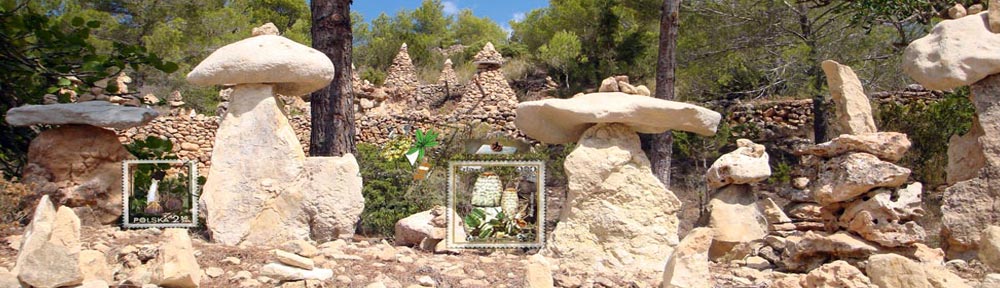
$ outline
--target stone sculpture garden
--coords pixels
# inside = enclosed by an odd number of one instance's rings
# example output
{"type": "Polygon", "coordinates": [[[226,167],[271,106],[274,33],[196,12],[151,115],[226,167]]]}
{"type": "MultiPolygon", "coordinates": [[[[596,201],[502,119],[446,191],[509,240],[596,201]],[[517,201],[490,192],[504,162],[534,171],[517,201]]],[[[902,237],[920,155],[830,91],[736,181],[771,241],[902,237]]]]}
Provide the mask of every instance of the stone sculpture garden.
{"type": "MultiPolygon", "coordinates": [[[[398,220],[391,239],[363,239],[354,234],[366,203],[359,161],[353,153],[337,157],[306,157],[301,120],[286,111],[296,100],[281,100],[288,95],[304,95],[328,86],[338,68],[321,52],[281,36],[273,25],[254,30],[253,36],[217,49],[186,75],[191,84],[225,87],[224,115],[207,120],[203,115],[161,115],[153,109],[120,105],[100,99],[63,104],[29,105],[8,110],[5,121],[14,126],[53,125],[31,141],[28,164],[20,178],[33,187],[31,224],[5,238],[0,255],[0,287],[698,287],[931,287],[935,288],[1000,287],[1000,196],[997,112],[1000,95],[1000,64],[994,59],[1000,39],[1000,9],[975,13],[957,5],[951,16],[906,49],[902,65],[908,76],[926,88],[941,90],[970,86],[976,117],[971,133],[951,139],[948,182],[942,198],[940,232],[927,224],[926,187],[910,179],[911,170],[898,164],[913,144],[906,134],[878,129],[863,84],[851,67],[829,60],[822,63],[835,112],[830,124],[835,136],[827,142],[799,145],[794,152],[808,175],[763,190],[776,171],[767,147],[747,139],[734,139],[734,145],[703,171],[707,188],[703,203],[687,203],[653,174],[648,156],[643,151],[639,135],[681,130],[704,136],[715,136],[726,116],[703,106],[654,98],[648,87],[630,84],[626,76],[609,77],[598,87],[567,98],[520,101],[503,75],[504,58],[490,42],[473,58],[478,71],[468,83],[460,83],[449,58],[437,83],[421,86],[404,43],[382,88],[355,79],[360,141],[395,133],[402,107],[414,107],[406,117],[423,119],[425,127],[456,122],[482,122],[503,134],[538,144],[575,144],[560,166],[567,178],[564,196],[538,190],[545,197],[560,199],[554,226],[540,249],[458,249],[447,245],[451,227],[466,227],[453,208],[441,206],[398,220]],[[188,160],[211,159],[201,166],[207,177],[197,201],[204,214],[203,231],[172,228],[131,230],[116,227],[123,206],[122,161],[136,159],[122,144],[159,133],[186,142],[177,146],[188,160]],[[172,124],[195,130],[214,129],[209,137],[180,135],[172,124]],[[432,103],[453,104],[453,114],[432,115],[432,103]],[[684,205],[701,207],[700,219],[683,219],[684,205]],[[457,91],[460,97],[438,96],[440,89],[457,91]],[[190,126],[192,120],[218,124],[190,126]],[[684,220],[696,227],[681,231],[684,220]]],[[[471,205],[517,214],[517,190],[499,197],[504,185],[494,173],[479,176],[471,205]]],[[[179,94],[168,99],[172,108],[185,105],[179,94]]]]}

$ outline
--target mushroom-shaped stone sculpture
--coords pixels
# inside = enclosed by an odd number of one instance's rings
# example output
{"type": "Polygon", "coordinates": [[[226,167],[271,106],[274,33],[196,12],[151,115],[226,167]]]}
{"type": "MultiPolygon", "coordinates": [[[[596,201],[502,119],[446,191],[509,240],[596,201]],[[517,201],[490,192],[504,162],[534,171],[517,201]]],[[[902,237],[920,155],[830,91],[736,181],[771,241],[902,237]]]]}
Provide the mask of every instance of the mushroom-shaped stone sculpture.
{"type": "Polygon", "coordinates": [[[567,156],[564,165],[568,178],[568,196],[558,224],[542,252],[547,257],[559,258],[568,271],[590,271],[608,276],[641,279],[652,282],[662,274],[666,257],[678,243],[678,212],[682,203],[652,173],[649,160],[642,151],[637,132],[658,133],[673,129],[693,132],[704,135],[713,135],[721,118],[721,114],[694,105],[617,92],[587,94],[568,99],[550,99],[520,103],[516,110],[515,125],[528,136],[546,143],[577,143],[576,149],[567,156]]]}
{"type": "Polygon", "coordinates": [[[27,105],[7,110],[6,121],[13,126],[50,125],[61,125],[57,128],[45,130],[32,140],[28,150],[28,162],[21,176],[25,184],[33,184],[37,193],[55,195],[54,202],[71,207],[85,225],[114,224],[122,212],[122,176],[121,161],[136,158],[120,143],[117,133],[107,127],[122,130],[144,125],[160,115],[154,109],[118,106],[106,101],[89,101],[85,102],[43,105],[27,105]]]}
{"type": "Polygon", "coordinates": [[[276,35],[259,35],[223,47],[212,53],[188,75],[188,80],[196,84],[207,85],[234,84],[227,111],[216,133],[209,177],[204,186],[201,201],[205,207],[207,224],[214,240],[223,244],[234,245],[249,242],[255,244],[279,244],[287,240],[311,238],[320,241],[327,241],[343,235],[350,235],[363,207],[363,200],[358,165],[353,155],[348,154],[338,157],[306,157],[295,133],[286,116],[279,108],[275,94],[298,95],[313,92],[328,85],[334,74],[333,63],[321,52],[276,35]]]}
{"type": "MultiPolygon", "coordinates": [[[[981,80],[990,75],[1000,73],[1000,34],[996,34],[990,31],[990,25],[998,21],[990,21],[987,12],[951,20],[944,20],[937,24],[928,35],[911,42],[904,52],[903,71],[912,78],[928,89],[939,90],[946,90],[972,84],[981,80]]],[[[996,8],[990,7],[991,11],[1000,10],[1000,6],[996,8]]]]}

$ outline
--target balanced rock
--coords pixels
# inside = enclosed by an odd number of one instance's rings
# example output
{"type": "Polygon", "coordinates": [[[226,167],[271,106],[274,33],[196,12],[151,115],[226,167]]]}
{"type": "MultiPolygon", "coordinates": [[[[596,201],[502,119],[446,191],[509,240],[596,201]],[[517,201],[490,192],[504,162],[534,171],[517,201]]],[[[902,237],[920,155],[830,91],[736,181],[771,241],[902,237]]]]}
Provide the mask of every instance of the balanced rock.
{"type": "Polygon", "coordinates": [[[627,125],[615,123],[594,125],[584,133],[575,150],[567,156],[564,166],[569,179],[567,201],[561,213],[559,222],[541,253],[547,257],[559,259],[562,267],[577,271],[589,271],[605,275],[615,273],[634,274],[627,277],[651,279],[662,275],[655,273],[665,265],[663,255],[669,255],[678,241],[677,232],[679,222],[677,214],[681,206],[679,199],[662,185],[651,172],[649,161],[641,150],[638,135],[627,125]]]}
{"type": "Polygon", "coordinates": [[[327,86],[332,78],[334,69],[331,62],[323,53],[279,36],[263,35],[243,40],[223,47],[211,54],[188,75],[189,81],[202,85],[237,84],[230,95],[231,101],[215,136],[210,171],[200,199],[204,204],[207,224],[214,240],[224,244],[235,245],[247,242],[255,244],[277,244],[296,239],[332,240],[342,235],[353,235],[354,225],[363,209],[362,181],[356,159],[350,153],[337,157],[305,157],[302,147],[288,119],[278,106],[275,94],[290,95],[306,94],[327,86]]]}
{"type": "Polygon", "coordinates": [[[28,162],[23,173],[23,182],[34,185],[39,193],[53,196],[56,203],[73,208],[78,215],[82,217],[84,224],[90,225],[111,224],[118,219],[122,211],[122,160],[136,159],[121,144],[113,131],[89,125],[66,125],[44,131],[31,141],[28,152],[28,162]]]}
{"type": "MultiPolygon", "coordinates": [[[[204,85],[273,83],[273,89],[276,94],[295,96],[307,94],[328,86],[334,75],[334,68],[330,59],[323,53],[280,36],[264,34],[246,39],[221,47],[196,66],[187,76],[187,80],[193,84],[204,85]]],[[[235,101],[240,95],[233,95],[235,101]]]]}
{"type": "Polygon", "coordinates": [[[200,282],[201,274],[201,269],[195,257],[191,240],[186,229],[171,228],[165,230],[162,235],[163,239],[159,246],[156,256],[151,262],[150,269],[152,274],[151,281],[155,284],[165,287],[176,287],[180,288],[189,287],[198,287],[200,282]]]}
{"type": "Polygon", "coordinates": [[[729,184],[750,184],[765,180],[771,175],[771,170],[769,164],[769,157],[763,145],[753,143],[752,141],[745,139],[737,139],[737,144],[738,148],[731,152],[723,155],[716,160],[708,170],[706,174],[707,182],[710,189],[716,189],[729,184]]]}
{"type": "MultiPolygon", "coordinates": [[[[968,85],[979,81],[990,75],[1000,73],[1000,46],[1000,35],[991,32],[989,26],[994,23],[987,20],[987,12],[951,20],[946,20],[936,24],[929,34],[910,43],[904,52],[903,71],[926,88],[933,90],[946,90],[968,85]]],[[[998,10],[991,6],[990,11],[998,10]]]]}
{"type": "Polygon", "coordinates": [[[796,154],[805,155],[812,155],[826,158],[830,158],[842,155],[847,153],[860,152],[871,154],[883,160],[891,162],[896,162],[903,158],[904,154],[910,148],[911,144],[906,134],[895,132],[878,132],[858,135],[847,134],[843,134],[827,142],[815,145],[805,147],[795,150],[796,154]]]}
{"type": "Polygon", "coordinates": [[[879,159],[873,155],[865,153],[853,153],[834,158],[822,164],[818,177],[814,182],[812,191],[817,202],[824,205],[850,200],[875,188],[882,187],[895,187],[902,186],[910,175],[910,170],[879,159]]]}
{"type": "Polygon", "coordinates": [[[692,132],[701,135],[714,135],[721,117],[719,113],[695,105],[618,92],[585,94],[568,99],[548,99],[521,103],[517,105],[515,124],[522,132],[534,139],[551,144],[571,143],[579,139],[585,130],[599,123],[620,123],[639,133],[661,133],[668,130],[679,130],[692,132]]]}
{"type": "Polygon", "coordinates": [[[13,126],[27,126],[39,124],[57,125],[74,124],[82,124],[108,128],[124,129],[144,125],[160,115],[154,109],[118,106],[106,101],[88,101],[88,102],[42,105],[26,105],[7,110],[6,121],[13,126]]]}
{"type": "Polygon", "coordinates": [[[826,60],[822,64],[833,101],[836,107],[836,119],[833,124],[832,135],[873,133],[877,131],[873,118],[869,99],[864,93],[860,80],[851,68],[831,60],[826,60]]]}
{"type": "Polygon", "coordinates": [[[706,288],[713,287],[712,282],[708,252],[712,243],[714,231],[708,228],[695,228],[680,242],[669,257],[663,274],[662,287],[669,288],[697,288],[701,287],[706,288]]]}
{"type": "Polygon", "coordinates": [[[914,221],[923,216],[924,212],[922,208],[921,194],[923,193],[921,184],[917,182],[900,189],[891,190],[882,188],[868,193],[863,197],[849,204],[839,219],[840,225],[870,241],[876,242],[885,247],[895,247],[906,246],[923,241],[926,235],[925,230],[914,221]]]}
{"type": "Polygon", "coordinates": [[[706,208],[709,214],[709,226],[715,230],[715,239],[716,245],[713,245],[713,256],[718,256],[725,253],[719,249],[727,250],[729,249],[714,247],[726,241],[729,247],[736,243],[744,243],[763,238],[767,233],[767,223],[756,204],[757,198],[749,185],[728,185],[712,194],[706,208]]]}
{"type": "Polygon", "coordinates": [[[823,288],[832,287],[855,288],[867,288],[872,287],[870,279],[866,276],[857,268],[842,260],[838,260],[833,262],[825,264],[818,268],[811,271],[800,279],[800,284],[802,288],[823,288]]]}

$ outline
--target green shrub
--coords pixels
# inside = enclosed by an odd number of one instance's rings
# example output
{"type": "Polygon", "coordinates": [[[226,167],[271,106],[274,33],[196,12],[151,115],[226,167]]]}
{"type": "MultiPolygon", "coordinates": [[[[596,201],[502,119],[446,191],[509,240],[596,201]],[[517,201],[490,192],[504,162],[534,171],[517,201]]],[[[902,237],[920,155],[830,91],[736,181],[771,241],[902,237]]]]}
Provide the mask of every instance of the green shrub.
{"type": "Polygon", "coordinates": [[[397,221],[416,213],[429,209],[435,204],[440,204],[441,197],[434,195],[423,197],[426,191],[440,192],[443,187],[430,187],[436,182],[442,182],[438,179],[426,179],[422,181],[413,181],[414,168],[403,157],[389,160],[381,156],[381,148],[370,144],[359,143],[358,147],[359,163],[364,184],[363,193],[365,200],[365,208],[361,215],[361,220],[359,233],[366,235],[379,235],[390,237],[394,235],[394,226],[397,221]]]}
{"type": "Polygon", "coordinates": [[[949,139],[953,135],[960,135],[968,132],[975,114],[975,110],[968,98],[969,92],[967,86],[945,95],[943,100],[927,103],[920,102],[904,105],[893,103],[878,105],[875,117],[879,130],[900,132],[908,134],[912,146],[898,165],[910,168],[913,172],[910,176],[915,180],[924,183],[925,187],[934,187],[945,183],[945,168],[947,164],[947,152],[949,139]]]}

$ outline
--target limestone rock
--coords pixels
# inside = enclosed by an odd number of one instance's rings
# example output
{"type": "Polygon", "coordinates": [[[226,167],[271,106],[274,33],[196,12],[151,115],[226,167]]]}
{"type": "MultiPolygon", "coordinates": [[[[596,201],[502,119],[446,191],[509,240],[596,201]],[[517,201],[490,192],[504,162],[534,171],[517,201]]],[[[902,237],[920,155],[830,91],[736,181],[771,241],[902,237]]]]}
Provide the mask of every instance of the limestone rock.
{"type": "Polygon", "coordinates": [[[949,185],[953,185],[961,181],[972,179],[978,176],[980,169],[985,166],[986,162],[982,146],[979,141],[984,134],[983,130],[979,123],[978,119],[974,117],[972,127],[969,132],[964,135],[952,135],[949,140],[947,153],[948,161],[946,169],[946,180],[949,185]]]}
{"type": "Polygon", "coordinates": [[[280,35],[279,29],[273,24],[273,23],[269,22],[259,27],[256,27],[252,29],[252,36],[269,35],[280,35]]]}
{"type": "Polygon", "coordinates": [[[863,197],[849,204],[839,220],[841,226],[860,235],[866,239],[880,244],[886,247],[894,247],[907,246],[919,242],[923,242],[926,235],[924,229],[914,221],[923,216],[924,212],[920,195],[923,193],[921,184],[917,182],[900,189],[891,190],[885,189],[879,189],[868,193],[863,197]]]}
{"type": "Polygon", "coordinates": [[[776,203],[769,197],[766,197],[762,200],[758,201],[758,206],[762,208],[763,215],[769,224],[786,223],[793,222],[776,203]]]}
{"type": "Polygon", "coordinates": [[[496,50],[494,46],[491,42],[487,42],[484,46],[482,50],[477,53],[472,59],[475,64],[480,65],[486,64],[491,65],[501,65],[504,63],[502,55],[496,50]]]}
{"type": "Polygon", "coordinates": [[[872,114],[869,99],[864,93],[860,80],[851,68],[831,60],[826,60],[822,64],[833,101],[836,107],[835,111],[836,117],[831,135],[877,133],[872,114]]]}
{"type": "Polygon", "coordinates": [[[862,152],[871,154],[883,160],[891,162],[896,162],[903,158],[904,154],[910,148],[911,144],[906,134],[895,132],[878,132],[858,135],[847,134],[843,134],[827,142],[811,146],[806,147],[796,150],[796,154],[804,154],[830,158],[853,152],[862,152]]]}
{"type": "Polygon", "coordinates": [[[989,1],[987,20],[989,26],[989,30],[993,33],[1000,33],[1000,1],[994,0],[989,1]]]}
{"type": "Polygon", "coordinates": [[[995,273],[991,273],[991,274],[986,275],[981,283],[977,288],[989,288],[1000,287],[1000,274],[995,273]]]}
{"type": "Polygon", "coordinates": [[[303,240],[290,240],[282,244],[279,248],[282,250],[299,255],[305,257],[313,257],[320,254],[319,249],[307,241],[303,240]]]}
{"type": "Polygon", "coordinates": [[[1000,226],[991,225],[983,230],[978,251],[978,259],[984,264],[996,271],[1000,271],[1000,226]]]}
{"type": "Polygon", "coordinates": [[[931,283],[927,281],[927,276],[921,265],[905,257],[895,254],[880,254],[869,257],[867,268],[867,272],[873,283],[881,288],[932,288],[931,283]]]}
{"type": "Polygon", "coordinates": [[[712,242],[714,233],[713,229],[705,228],[695,228],[689,232],[687,236],[680,242],[672,254],[668,257],[666,266],[663,273],[662,287],[669,288],[677,287],[692,288],[703,287],[705,288],[712,287],[712,282],[710,270],[710,263],[708,257],[708,252],[712,242]]]}
{"type": "Polygon", "coordinates": [[[49,242],[45,242],[37,249],[32,251],[19,268],[19,272],[18,276],[19,280],[34,287],[55,287],[70,286],[82,284],[83,280],[83,276],[78,265],[78,255],[73,253],[67,248],[49,242]]]}
{"type": "Polygon", "coordinates": [[[256,244],[280,244],[287,240],[311,238],[318,241],[329,241],[341,235],[353,235],[354,225],[363,209],[362,183],[356,159],[350,153],[340,157],[305,157],[299,141],[287,119],[278,107],[270,85],[246,84],[236,86],[232,92],[233,98],[227,113],[216,133],[209,178],[205,185],[201,196],[206,212],[207,224],[214,240],[224,244],[233,245],[246,241],[256,244]],[[252,137],[254,145],[246,145],[247,137],[252,137]]]}
{"type": "Polygon", "coordinates": [[[743,243],[763,238],[767,234],[766,221],[758,209],[756,203],[756,197],[748,185],[729,185],[712,194],[706,209],[709,211],[709,226],[715,230],[714,240],[718,242],[743,243]]]}
{"type": "Polygon", "coordinates": [[[983,11],[983,5],[981,4],[973,4],[967,8],[967,15],[972,15],[977,14],[983,11]]]}
{"type": "Polygon", "coordinates": [[[281,250],[274,250],[275,259],[281,263],[287,265],[298,268],[309,270],[313,269],[315,264],[313,260],[308,258],[303,257],[292,253],[281,250]]]}
{"type": "Polygon", "coordinates": [[[395,226],[395,245],[415,245],[420,243],[424,238],[439,239],[445,239],[445,228],[435,227],[431,222],[435,217],[432,210],[427,210],[407,217],[398,221],[395,226]]]}
{"type": "Polygon", "coordinates": [[[966,9],[962,4],[958,3],[948,9],[947,12],[950,18],[952,19],[956,19],[964,17],[968,14],[966,9]]]}
{"type": "Polygon", "coordinates": [[[56,125],[81,124],[108,128],[125,129],[144,125],[160,115],[155,110],[144,108],[119,106],[105,101],[89,101],[87,102],[41,105],[25,105],[8,110],[5,118],[8,123],[14,126],[26,126],[40,124],[56,125]]]}
{"type": "Polygon", "coordinates": [[[72,211],[65,207],[60,207],[58,213],[48,196],[41,197],[33,215],[31,223],[26,227],[19,249],[14,268],[12,272],[20,281],[35,287],[56,287],[77,285],[83,283],[84,277],[78,265],[80,249],[80,221],[72,211]]]}
{"type": "Polygon", "coordinates": [[[995,119],[1000,110],[1000,76],[991,76],[971,85],[972,101],[977,113],[979,126],[984,133],[978,140],[982,147],[985,166],[979,170],[977,177],[959,182],[945,190],[941,207],[943,228],[942,234],[948,245],[946,245],[948,254],[963,257],[972,255],[958,255],[975,249],[981,233],[988,225],[1000,225],[1000,218],[994,217],[1000,203],[1000,190],[995,188],[1000,186],[1000,176],[996,172],[1000,166],[1000,157],[994,153],[988,152],[1000,150],[1000,121],[995,119]]]}
{"type": "Polygon", "coordinates": [[[613,77],[609,77],[605,79],[604,79],[601,84],[598,90],[598,92],[620,92],[620,89],[618,85],[618,81],[613,77]]]}
{"type": "Polygon", "coordinates": [[[718,158],[706,172],[706,176],[709,188],[714,189],[731,184],[750,184],[765,180],[771,175],[771,170],[769,164],[769,157],[763,145],[753,143],[752,141],[745,139],[737,139],[737,149],[718,158]]]}
{"type": "Polygon", "coordinates": [[[866,241],[845,231],[841,231],[831,235],[826,235],[809,231],[800,236],[796,235],[786,237],[786,247],[783,258],[785,266],[792,271],[806,271],[815,268],[824,263],[825,259],[831,256],[841,258],[865,258],[880,251],[880,248],[874,244],[866,241]],[[817,263],[811,262],[816,259],[820,261],[817,263]]]}
{"type": "MultiPolygon", "coordinates": [[[[1000,58],[994,55],[1000,55],[1000,36],[991,32],[989,27],[1000,21],[988,21],[987,12],[951,20],[942,21],[935,26],[928,35],[911,42],[904,52],[903,71],[908,75],[926,88],[933,90],[946,90],[968,85],[979,81],[990,75],[1000,73],[1000,58]]],[[[999,11],[991,5],[990,12],[999,11]]]]}
{"type": "MultiPolygon", "coordinates": [[[[276,94],[297,96],[310,93],[328,86],[334,75],[334,67],[331,60],[321,52],[283,37],[274,35],[261,35],[242,40],[222,47],[215,51],[193,69],[187,76],[187,80],[193,84],[206,85],[272,83],[276,94]]],[[[234,92],[233,97],[241,97],[234,92]]]]}
{"type": "Polygon", "coordinates": [[[548,99],[521,103],[517,105],[515,125],[527,136],[543,142],[553,144],[570,143],[578,140],[584,131],[599,123],[621,123],[640,133],[661,133],[668,130],[677,130],[693,132],[702,135],[714,135],[721,117],[719,113],[697,106],[685,103],[663,100],[650,97],[617,93],[591,93],[567,99],[548,99]]]}
{"type": "Polygon", "coordinates": [[[117,220],[122,211],[122,160],[135,159],[121,144],[113,131],[88,125],[68,125],[44,131],[31,141],[28,153],[28,164],[23,173],[24,183],[33,184],[37,187],[51,187],[46,189],[38,189],[41,193],[54,195],[53,200],[57,203],[74,209],[87,225],[111,224],[117,220]]]}
{"type": "Polygon", "coordinates": [[[874,188],[883,187],[897,187],[903,185],[908,178],[911,171],[907,169],[888,162],[885,162],[870,154],[864,153],[853,153],[834,158],[822,164],[813,188],[814,196],[817,202],[824,205],[850,200],[874,188]]]}
{"type": "Polygon", "coordinates": [[[852,288],[867,288],[872,287],[870,279],[866,276],[857,268],[842,260],[831,262],[811,271],[800,280],[800,285],[804,288],[831,288],[835,287],[852,288]]]}
{"type": "Polygon", "coordinates": [[[105,254],[99,251],[93,250],[82,250],[79,255],[79,266],[85,282],[93,280],[97,280],[104,281],[109,283],[113,281],[113,274],[108,264],[105,254]]]}
{"type": "Polygon", "coordinates": [[[540,254],[536,254],[530,257],[529,263],[526,269],[528,288],[550,288],[554,287],[554,281],[551,270],[546,260],[540,254]]]}
{"type": "Polygon", "coordinates": [[[164,231],[162,237],[164,238],[159,246],[157,255],[151,262],[150,269],[152,274],[151,278],[151,282],[157,285],[165,287],[198,287],[200,282],[201,274],[201,270],[194,254],[194,249],[192,245],[191,240],[186,229],[170,228],[164,231]]]}
{"type": "Polygon", "coordinates": [[[638,135],[627,124],[597,124],[584,132],[574,151],[567,156],[564,165],[569,179],[567,196],[559,222],[542,252],[544,256],[560,260],[560,266],[572,269],[586,269],[597,274],[625,274],[637,279],[652,279],[662,277],[663,255],[669,255],[678,241],[677,232],[679,221],[677,217],[681,204],[675,195],[664,187],[651,173],[649,161],[641,150],[638,135]]]}
{"type": "Polygon", "coordinates": [[[263,266],[260,271],[261,275],[277,280],[282,281],[321,280],[319,281],[324,281],[333,277],[333,271],[329,269],[317,268],[309,270],[292,267],[276,263],[270,263],[263,266]]]}

